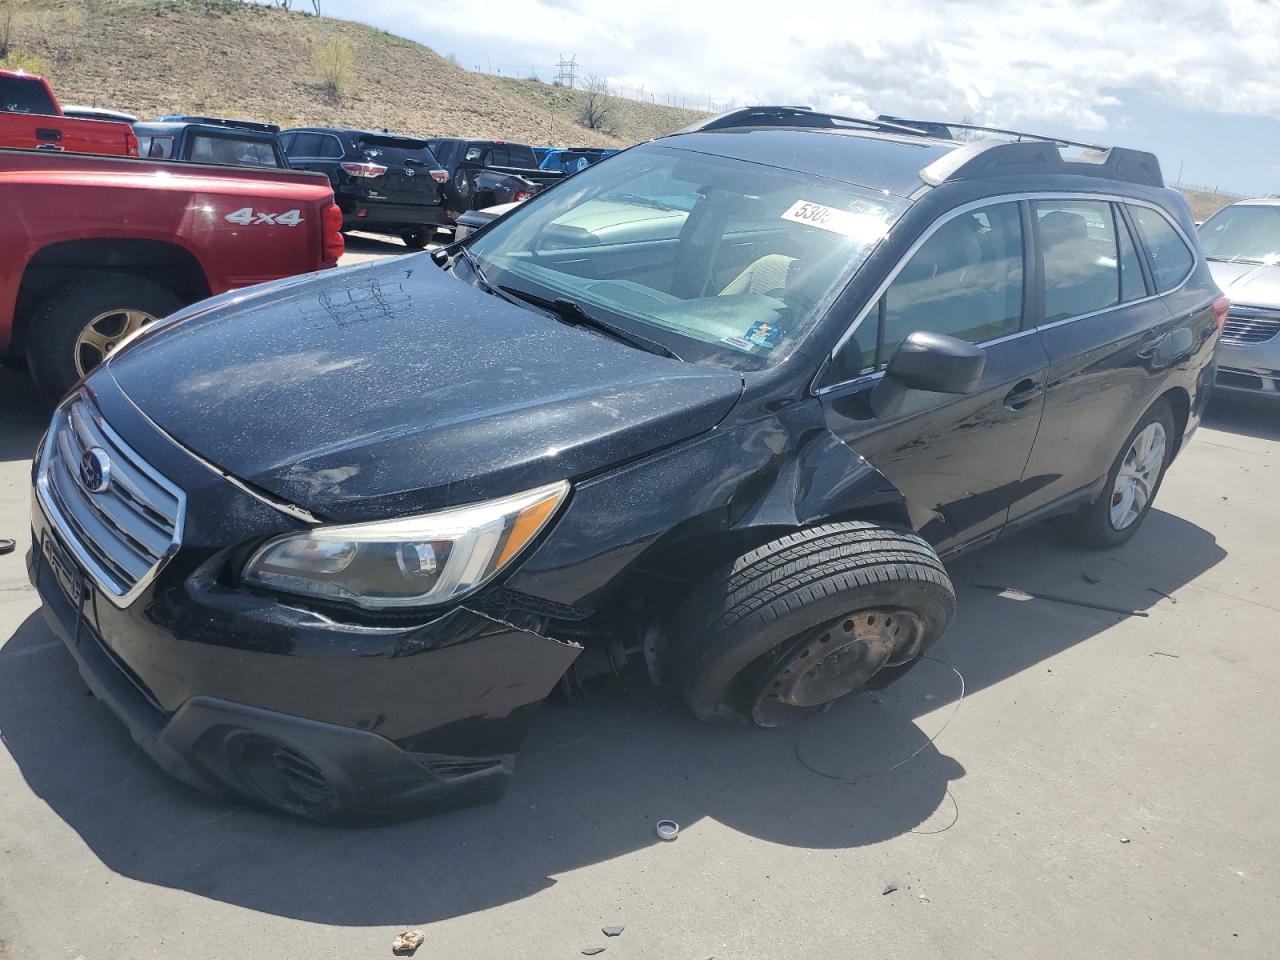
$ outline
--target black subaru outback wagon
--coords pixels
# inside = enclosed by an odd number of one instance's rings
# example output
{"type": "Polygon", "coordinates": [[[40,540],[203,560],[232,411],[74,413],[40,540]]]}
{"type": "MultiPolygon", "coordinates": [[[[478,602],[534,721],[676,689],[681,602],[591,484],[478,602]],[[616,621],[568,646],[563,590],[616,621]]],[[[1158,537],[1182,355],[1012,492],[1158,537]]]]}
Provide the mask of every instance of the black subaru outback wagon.
{"type": "Polygon", "coordinates": [[[533,711],[558,683],[567,688],[630,663],[680,692],[698,717],[770,726],[909,669],[948,627],[956,600],[942,560],[1039,519],[1058,518],[1071,538],[1101,548],[1125,542],[1144,520],[1168,466],[1199,421],[1225,305],[1207,272],[1185,202],[1164,186],[1153,155],[1036,139],[944,141],[909,123],[854,120],[788,108],[751,108],[623,152],[565,181],[451,248],[226,294],[186,309],[137,335],[60,403],[35,463],[30,575],[87,682],[164,768],[194,785],[306,816],[425,810],[495,796],[504,786],[533,711]]]}

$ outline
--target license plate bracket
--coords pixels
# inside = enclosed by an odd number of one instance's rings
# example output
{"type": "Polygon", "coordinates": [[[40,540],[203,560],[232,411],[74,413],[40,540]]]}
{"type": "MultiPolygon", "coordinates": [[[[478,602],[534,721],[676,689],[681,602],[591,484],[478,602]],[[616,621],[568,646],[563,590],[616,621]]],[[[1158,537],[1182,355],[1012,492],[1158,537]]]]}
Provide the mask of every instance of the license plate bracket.
{"type": "Polygon", "coordinates": [[[51,535],[46,532],[42,539],[41,551],[45,562],[68,601],[78,613],[83,595],[83,578],[78,567],[67,551],[51,535]]]}

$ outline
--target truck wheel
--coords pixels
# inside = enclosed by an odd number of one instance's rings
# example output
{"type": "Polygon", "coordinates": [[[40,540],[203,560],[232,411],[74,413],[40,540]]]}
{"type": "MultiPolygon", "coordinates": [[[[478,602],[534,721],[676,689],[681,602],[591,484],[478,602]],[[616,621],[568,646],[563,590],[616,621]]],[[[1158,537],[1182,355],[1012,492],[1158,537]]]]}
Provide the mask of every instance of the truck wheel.
{"type": "Polygon", "coordinates": [[[1075,513],[1056,519],[1055,527],[1065,540],[1078,545],[1096,549],[1115,547],[1127,542],[1142,524],[1150,510],[1172,455],[1176,429],[1172,411],[1167,401],[1161,400],[1149,409],[1125,440],[1107,475],[1103,494],[1096,500],[1075,513]]]}
{"type": "Polygon", "coordinates": [[[46,298],[37,308],[29,330],[27,345],[28,365],[37,384],[51,397],[58,398],[111,353],[122,338],[139,328],[180,308],[183,302],[170,290],[154,282],[125,273],[97,272],[46,298]]]}
{"type": "Polygon", "coordinates": [[[820,526],[790,535],[746,553],[695,588],[677,613],[672,633],[674,653],[685,699],[698,718],[774,726],[864,686],[882,669],[900,667],[917,659],[939,639],[954,614],[956,594],[935,551],[917,535],[863,521],[820,526]]]}
{"type": "Polygon", "coordinates": [[[432,228],[422,227],[407,229],[401,232],[400,236],[405,245],[411,249],[416,250],[420,250],[424,248],[433,237],[434,231],[432,228]]]}

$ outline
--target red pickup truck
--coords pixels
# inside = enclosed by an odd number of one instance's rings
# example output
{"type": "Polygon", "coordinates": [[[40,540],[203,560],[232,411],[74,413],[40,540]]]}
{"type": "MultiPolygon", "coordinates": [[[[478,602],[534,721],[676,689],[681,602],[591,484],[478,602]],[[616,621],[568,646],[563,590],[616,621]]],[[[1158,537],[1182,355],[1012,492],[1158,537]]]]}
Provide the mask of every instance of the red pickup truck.
{"type": "Polygon", "coordinates": [[[38,385],[58,397],[137,328],[197,300],[253,284],[334,266],[343,252],[342,219],[327,178],[318,174],[35,151],[0,150],[0,206],[6,222],[0,233],[0,357],[25,358],[38,385]]]}
{"type": "Polygon", "coordinates": [[[0,70],[0,147],[79,152],[110,155],[137,156],[138,142],[129,123],[115,121],[80,119],[65,116],[48,83],[41,77],[19,71],[0,70]]]}

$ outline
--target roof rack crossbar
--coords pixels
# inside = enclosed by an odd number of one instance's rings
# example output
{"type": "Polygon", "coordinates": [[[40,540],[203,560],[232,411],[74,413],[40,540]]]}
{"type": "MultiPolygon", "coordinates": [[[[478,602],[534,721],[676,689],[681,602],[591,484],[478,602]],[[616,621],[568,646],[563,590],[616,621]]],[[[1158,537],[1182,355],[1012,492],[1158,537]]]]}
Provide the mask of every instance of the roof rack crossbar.
{"type": "Polygon", "coordinates": [[[952,131],[963,130],[997,134],[1014,138],[1016,142],[1025,140],[1040,141],[1066,146],[1097,150],[1107,150],[1107,146],[1062,138],[997,127],[960,122],[918,120],[881,115],[878,119],[921,128],[944,128],[952,131]]]}
{"type": "Polygon", "coordinates": [[[867,119],[813,110],[809,106],[764,105],[740,108],[697,121],[672,135],[757,126],[786,126],[824,128],[835,128],[842,124],[853,124],[868,129],[914,136],[926,135],[920,130],[907,124],[879,119],[867,119]]]}

